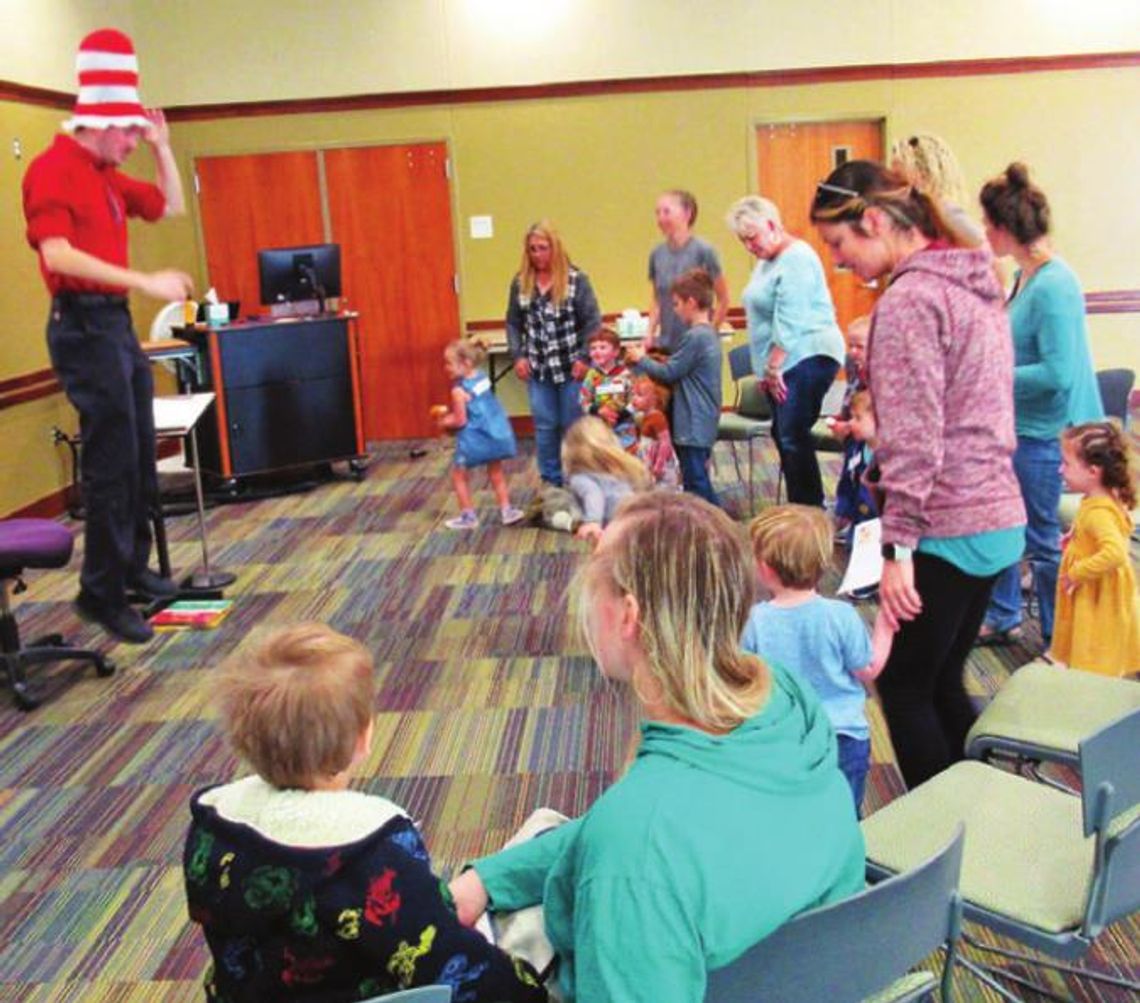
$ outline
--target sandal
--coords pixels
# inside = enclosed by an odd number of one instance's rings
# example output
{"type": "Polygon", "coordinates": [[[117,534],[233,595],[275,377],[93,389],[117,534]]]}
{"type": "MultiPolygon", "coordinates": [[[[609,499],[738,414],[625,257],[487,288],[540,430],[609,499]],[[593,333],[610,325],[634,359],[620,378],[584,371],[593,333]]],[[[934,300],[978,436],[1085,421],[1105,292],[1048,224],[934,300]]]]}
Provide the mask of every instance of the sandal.
{"type": "Polygon", "coordinates": [[[1002,630],[996,629],[983,625],[975,641],[973,646],[990,647],[1002,647],[1020,643],[1022,639],[1022,631],[1020,626],[1016,626],[1002,630]]]}

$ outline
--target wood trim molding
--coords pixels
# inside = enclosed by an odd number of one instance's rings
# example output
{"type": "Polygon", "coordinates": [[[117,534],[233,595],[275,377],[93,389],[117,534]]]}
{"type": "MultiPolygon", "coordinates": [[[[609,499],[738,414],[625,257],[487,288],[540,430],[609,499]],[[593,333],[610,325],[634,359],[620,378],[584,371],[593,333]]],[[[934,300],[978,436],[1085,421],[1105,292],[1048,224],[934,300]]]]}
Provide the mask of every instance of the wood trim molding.
{"type": "Polygon", "coordinates": [[[1133,313],[1140,312],[1140,288],[1129,290],[1113,290],[1087,293],[1085,297],[1086,303],[1086,313],[1091,314],[1102,314],[1133,313]]]}
{"type": "MultiPolygon", "coordinates": [[[[733,88],[763,88],[884,79],[912,79],[1140,67],[1140,51],[1117,52],[1025,57],[873,64],[608,79],[544,84],[373,93],[369,94],[176,106],[167,109],[167,118],[173,122],[426,106],[531,100],[585,96],[733,88]]],[[[74,106],[75,94],[0,79],[0,100],[69,110],[74,106]]]]}
{"type": "Polygon", "coordinates": [[[5,518],[40,518],[55,519],[67,512],[70,487],[63,487],[46,496],[24,506],[8,514],[5,518]]]}
{"type": "Polygon", "coordinates": [[[764,88],[883,79],[908,79],[1140,67],[1140,51],[888,64],[875,64],[701,74],[622,78],[543,84],[393,92],[325,97],[175,106],[165,110],[171,123],[239,117],[321,113],[443,105],[534,100],[587,96],[735,88],[764,88]]]}
{"type": "Polygon", "coordinates": [[[0,410],[54,395],[63,390],[52,370],[47,368],[0,381],[0,410]]]}
{"type": "Polygon", "coordinates": [[[69,111],[73,108],[76,98],[75,94],[27,85],[0,79],[0,101],[8,101],[54,108],[69,111]]]}

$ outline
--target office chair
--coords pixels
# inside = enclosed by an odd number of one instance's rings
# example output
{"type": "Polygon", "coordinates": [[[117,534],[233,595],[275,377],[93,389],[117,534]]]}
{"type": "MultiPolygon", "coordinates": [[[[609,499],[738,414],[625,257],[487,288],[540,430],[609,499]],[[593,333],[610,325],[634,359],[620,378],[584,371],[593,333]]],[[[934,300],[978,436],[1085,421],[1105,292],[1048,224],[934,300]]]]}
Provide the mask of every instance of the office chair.
{"type": "Polygon", "coordinates": [[[811,910],[793,918],[729,965],[709,972],[705,1003],[752,1003],[761,999],[788,1003],[854,1003],[873,995],[877,1003],[900,1003],[928,996],[939,982],[929,970],[906,974],[909,969],[940,947],[947,951],[940,982],[943,1001],[952,1000],[952,974],[960,931],[962,907],[957,890],[963,850],[963,831],[960,825],[947,843],[916,866],[839,902],[811,910]]]}
{"type": "Polygon", "coordinates": [[[29,665],[58,661],[76,660],[94,663],[98,676],[110,676],[115,670],[114,664],[98,652],[65,646],[62,635],[54,634],[38,639],[25,647],[21,646],[18,626],[10,604],[10,592],[21,592],[25,587],[21,578],[25,568],[61,568],[69,562],[73,548],[73,536],[63,525],[47,519],[9,519],[0,521],[0,657],[17,706],[23,710],[32,710],[43,701],[28,684],[25,670],[29,665]]]}

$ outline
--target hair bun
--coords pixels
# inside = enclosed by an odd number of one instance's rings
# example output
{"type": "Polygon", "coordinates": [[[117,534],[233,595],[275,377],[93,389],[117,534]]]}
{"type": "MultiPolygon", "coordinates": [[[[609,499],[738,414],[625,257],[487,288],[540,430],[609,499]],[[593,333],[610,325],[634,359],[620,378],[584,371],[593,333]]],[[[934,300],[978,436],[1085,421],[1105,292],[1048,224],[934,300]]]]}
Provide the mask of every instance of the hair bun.
{"type": "Polygon", "coordinates": [[[1005,173],[1007,179],[1012,186],[1018,188],[1028,188],[1030,183],[1029,180],[1029,169],[1024,163],[1018,162],[1013,162],[1007,168],[1005,173]]]}

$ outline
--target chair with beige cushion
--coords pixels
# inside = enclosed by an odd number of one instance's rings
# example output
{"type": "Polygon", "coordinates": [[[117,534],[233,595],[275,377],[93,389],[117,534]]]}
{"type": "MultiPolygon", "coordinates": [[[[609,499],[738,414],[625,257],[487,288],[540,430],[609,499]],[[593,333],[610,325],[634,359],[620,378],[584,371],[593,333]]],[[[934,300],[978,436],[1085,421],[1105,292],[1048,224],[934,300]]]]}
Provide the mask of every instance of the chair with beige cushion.
{"type": "MultiPolygon", "coordinates": [[[[961,761],[863,820],[869,873],[884,877],[911,869],[945,841],[960,823],[965,825],[966,841],[960,886],[965,917],[1041,952],[1070,961],[1086,953],[1107,925],[1140,909],[1140,770],[1136,769],[1140,735],[1140,710],[1134,710],[1079,742],[1078,759],[1082,791],[1078,797],[978,761],[961,761]]],[[[1025,962],[1061,968],[1076,975],[1140,992],[1140,982],[1033,959],[1025,962]]],[[[1026,981],[1004,968],[990,968],[991,972],[1011,981],[1026,981]]],[[[967,941],[975,947],[1014,957],[1019,955],[967,941]]]]}
{"type": "Polygon", "coordinates": [[[1128,712],[1140,710],[1140,682],[1063,668],[1043,660],[1037,660],[1018,669],[984,709],[966,736],[965,754],[974,759],[1004,758],[1035,763],[1050,762],[1078,766],[1080,742],[1128,712]]]}

